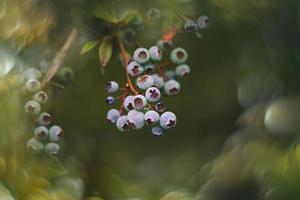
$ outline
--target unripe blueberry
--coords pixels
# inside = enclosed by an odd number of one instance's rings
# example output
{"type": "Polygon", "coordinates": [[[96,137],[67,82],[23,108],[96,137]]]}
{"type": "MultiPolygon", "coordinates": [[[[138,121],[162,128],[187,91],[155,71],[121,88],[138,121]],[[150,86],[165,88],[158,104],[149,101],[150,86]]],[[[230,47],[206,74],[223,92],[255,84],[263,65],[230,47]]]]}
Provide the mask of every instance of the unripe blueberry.
{"type": "Polygon", "coordinates": [[[38,79],[29,79],[25,84],[25,89],[29,92],[33,93],[38,91],[39,89],[40,91],[41,85],[40,81],[36,80],[38,79]]]}
{"type": "Polygon", "coordinates": [[[72,68],[68,67],[65,66],[65,67],[60,68],[60,69],[57,74],[57,75],[60,79],[66,83],[70,83],[74,77],[74,73],[72,68]]]}
{"type": "Polygon", "coordinates": [[[32,139],[29,139],[26,145],[27,149],[28,149],[32,152],[38,154],[38,153],[42,153],[44,150],[44,144],[40,141],[35,138],[30,138],[32,139]]]}
{"type": "Polygon", "coordinates": [[[115,98],[111,96],[109,96],[105,99],[105,103],[108,105],[113,105],[115,102],[115,98]]]}
{"type": "Polygon", "coordinates": [[[173,49],[171,53],[171,61],[176,64],[182,64],[186,62],[188,58],[188,55],[185,49],[179,47],[174,49],[173,49]]]}
{"type": "Polygon", "coordinates": [[[170,80],[166,82],[164,86],[164,90],[167,95],[176,95],[178,94],[180,90],[180,86],[179,82],[178,82],[174,80],[170,80]]]}
{"type": "Polygon", "coordinates": [[[38,117],[38,123],[41,125],[46,126],[51,124],[52,122],[52,116],[48,113],[45,112],[41,113],[38,117]]]}
{"type": "Polygon", "coordinates": [[[132,61],[128,64],[127,69],[129,74],[134,77],[140,75],[144,72],[144,68],[138,63],[136,61],[132,61]]]}
{"type": "Polygon", "coordinates": [[[125,99],[123,104],[125,109],[128,111],[132,110],[133,108],[134,110],[133,103],[134,96],[130,95],[129,97],[128,95],[125,99]]]}
{"type": "Polygon", "coordinates": [[[151,63],[147,63],[146,65],[145,63],[144,70],[145,74],[149,75],[153,73],[155,70],[155,66],[151,63]]]}
{"type": "Polygon", "coordinates": [[[61,138],[63,137],[63,131],[60,127],[55,125],[56,126],[52,126],[49,130],[49,140],[53,142],[58,142],[60,139],[61,138]]]}
{"type": "Polygon", "coordinates": [[[113,81],[108,81],[107,83],[106,81],[105,87],[105,91],[106,89],[107,93],[114,93],[118,91],[119,90],[119,86],[117,82],[113,81]]]}
{"type": "Polygon", "coordinates": [[[154,75],[151,75],[154,81],[154,84],[153,85],[158,88],[159,88],[159,89],[163,87],[165,83],[163,77],[162,77],[157,74],[152,74],[154,75]]]}
{"type": "Polygon", "coordinates": [[[39,80],[42,76],[42,74],[38,69],[34,68],[29,68],[25,70],[22,74],[24,78],[26,81],[32,79],[34,79],[39,80]]]}
{"type": "Polygon", "coordinates": [[[184,29],[189,32],[193,32],[197,31],[198,27],[196,22],[193,22],[195,21],[191,19],[187,19],[185,20],[184,29]]]}
{"type": "Polygon", "coordinates": [[[175,79],[175,72],[173,70],[169,70],[165,72],[165,74],[168,78],[168,80],[173,79],[175,79]]]}
{"type": "Polygon", "coordinates": [[[153,76],[147,75],[142,75],[144,76],[139,76],[137,79],[136,83],[139,88],[143,90],[145,90],[152,86],[153,86],[154,82],[154,81],[152,77],[153,76]]]}
{"type": "Polygon", "coordinates": [[[109,122],[112,123],[116,123],[119,117],[121,116],[119,111],[116,109],[110,109],[107,113],[107,117],[106,117],[109,122]]]}
{"type": "Polygon", "coordinates": [[[50,155],[57,155],[59,153],[60,149],[60,148],[59,144],[55,143],[49,143],[45,145],[45,152],[50,155]]]}
{"type": "Polygon", "coordinates": [[[151,111],[147,111],[144,116],[144,119],[147,125],[153,125],[159,122],[160,118],[160,116],[156,111],[150,110],[151,111]]]}
{"type": "Polygon", "coordinates": [[[149,61],[150,59],[150,55],[149,51],[145,48],[139,48],[135,50],[133,57],[135,61],[141,64],[143,64],[149,61]]]}
{"type": "Polygon", "coordinates": [[[159,61],[161,60],[163,55],[162,56],[162,52],[161,49],[157,46],[152,46],[149,50],[151,60],[154,61],[159,61]]]}
{"type": "Polygon", "coordinates": [[[145,124],[144,119],[144,113],[136,110],[133,110],[129,111],[127,116],[128,116],[129,123],[132,123],[134,125],[134,129],[141,129],[144,125],[145,124]]]}
{"type": "Polygon", "coordinates": [[[147,104],[147,100],[145,96],[141,95],[136,95],[135,97],[134,95],[133,101],[133,105],[134,109],[139,110],[143,110],[145,108],[147,104]]]}
{"type": "Polygon", "coordinates": [[[182,64],[178,66],[177,66],[175,71],[176,75],[182,78],[183,77],[188,76],[186,75],[190,74],[190,67],[186,64],[182,64]]]}
{"type": "Polygon", "coordinates": [[[147,12],[147,16],[148,20],[156,20],[160,19],[161,15],[161,13],[159,9],[155,8],[150,8],[147,12]]]}
{"type": "Polygon", "coordinates": [[[47,93],[43,91],[41,91],[37,92],[37,93],[33,95],[33,100],[34,100],[42,104],[45,104],[47,102],[48,98],[48,97],[47,93]]]}
{"type": "Polygon", "coordinates": [[[134,128],[133,124],[130,123],[128,119],[128,117],[123,115],[124,116],[119,117],[117,121],[116,125],[118,129],[118,130],[123,131],[128,131],[133,128],[134,128]]]}
{"type": "Polygon", "coordinates": [[[160,102],[155,105],[155,110],[159,112],[159,113],[163,113],[166,109],[166,106],[162,103],[160,102]]]}
{"type": "Polygon", "coordinates": [[[24,106],[25,113],[31,115],[35,115],[39,114],[41,110],[41,106],[40,105],[37,101],[31,100],[27,102],[26,102],[24,106]]]}
{"type": "Polygon", "coordinates": [[[177,122],[177,119],[175,114],[171,112],[166,112],[162,114],[160,118],[160,125],[163,129],[167,129],[175,126],[177,122]]]}
{"type": "Polygon", "coordinates": [[[163,136],[164,134],[164,129],[163,129],[159,126],[154,126],[154,128],[153,126],[151,130],[153,135],[159,137],[163,136]]]}
{"type": "Polygon", "coordinates": [[[211,23],[211,21],[208,16],[202,15],[204,16],[200,16],[197,21],[197,24],[200,29],[203,29],[208,28],[211,23]]]}
{"type": "Polygon", "coordinates": [[[39,126],[41,127],[37,127],[34,131],[34,135],[37,139],[41,140],[45,140],[47,139],[49,134],[49,130],[45,127],[43,126],[39,126]]]}
{"type": "Polygon", "coordinates": [[[129,24],[129,26],[136,30],[140,31],[144,28],[143,19],[140,15],[136,15],[131,21],[129,24]]]}
{"type": "Polygon", "coordinates": [[[131,28],[127,28],[129,29],[126,29],[124,33],[124,37],[127,42],[131,42],[135,40],[136,38],[136,31],[131,28]]]}
{"type": "Polygon", "coordinates": [[[155,87],[151,87],[147,89],[145,94],[146,98],[149,102],[156,102],[160,99],[161,95],[161,93],[159,89],[155,87]]]}

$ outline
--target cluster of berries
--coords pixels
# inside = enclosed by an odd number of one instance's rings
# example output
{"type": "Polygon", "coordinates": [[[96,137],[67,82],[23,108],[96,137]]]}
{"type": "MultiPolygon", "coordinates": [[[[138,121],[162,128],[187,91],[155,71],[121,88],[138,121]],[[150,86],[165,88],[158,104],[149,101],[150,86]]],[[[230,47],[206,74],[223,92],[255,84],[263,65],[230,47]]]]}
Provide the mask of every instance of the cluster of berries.
{"type": "Polygon", "coordinates": [[[184,26],[184,30],[188,32],[194,32],[199,31],[205,29],[209,27],[211,23],[211,21],[209,17],[205,15],[202,15],[195,20],[191,18],[186,18],[185,21],[184,26]]]}
{"type": "Polygon", "coordinates": [[[107,120],[111,123],[115,124],[120,131],[128,131],[134,129],[142,129],[145,125],[152,126],[152,135],[159,136],[164,135],[164,131],[175,126],[177,122],[177,118],[175,114],[169,111],[166,111],[166,107],[161,101],[162,95],[172,96],[178,94],[181,88],[180,83],[176,79],[177,77],[182,78],[190,73],[190,68],[186,63],[188,55],[185,49],[179,47],[174,49],[170,53],[170,60],[172,61],[161,62],[163,58],[163,49],[157,46],[152,46],[149,50],[145,48],[139,48],[135,50],[133,57],[127,64],[128,82],[125,88],[119,88],[119,84],[114,81],[107,82],[105,88],[108,94],[115,93],[120,90],[124,93],[118,97],[108,96],[105,102],[109,105],[113,105],[117,99],[123,99],[119,110],[112,108],[107,113],[107,120]],[[136,90],[131,82],[131,78],[135,78],[135,84],[139,90],[136,90]],[[173,66],[176,70],[165,70],[165,67],[172,68],[173,66]],[[127,115],[123,114],[125,108],[127,115]]]}
{"type": "Polygon", "coordinates": [[[43,107],[40,105],[46,104],[48,100],[48,96],[46,92],[41,90],[42,88],[41,82],[38,80],[42,77],[42,73],[38,70],[34,68],[30,68],[23,72],[23,76],[25,80],[24,90],[33,97],[25,103],[24,108],[25,113],[33,117],[36,122],[37,126],[33,132],[34,137],[28,140],[26,147],[34,153],[40,153],[45,152],[49,154],[54,155],[58,153],[60,149],[59,142],[63,134],[63,130],[58,126],[54,125],[47,129],[52,123],[52,117],[49,113],[45,112],[41,112],[43,107]]]}

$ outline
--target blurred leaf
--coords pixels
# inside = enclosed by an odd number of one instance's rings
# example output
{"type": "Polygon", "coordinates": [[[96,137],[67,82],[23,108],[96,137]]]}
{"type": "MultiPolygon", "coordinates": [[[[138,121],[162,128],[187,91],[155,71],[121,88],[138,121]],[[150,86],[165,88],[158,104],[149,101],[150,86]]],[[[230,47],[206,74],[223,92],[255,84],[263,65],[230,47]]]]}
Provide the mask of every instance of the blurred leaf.
{"type": "Polygon", "coordinates": [[[139,15],[137,11],[130,11],[126,12],[120,21],[121,24],[123,25],[127,25],[139,15]]]}
{"type": "Polygon", "coordinates": [[[115,9],[114,3],[112,0],[110,1],[105,1],[99,0],[92,8],[90,12],[92,15],[96,17],[104,20],[111,23],[117,23],[118,21],[118,20],[115,9]]]}
{"type": "Polygon", "coordinates": [[[102,67],[102,68],[106,66],[110,60],[112,56],[112,39],[107,37],[102,41],[102,42],[99,47],[99,60],[102,67]]]}
{"type": "Polygon", "coordinates": [[[83,48],[81,49],[81,53],[80,53],[81,55],[86,53],[90,51],[96,47],[100,42],[100,40],[92,40],[94,41],[90,41],[84,44],[83,48]]]}

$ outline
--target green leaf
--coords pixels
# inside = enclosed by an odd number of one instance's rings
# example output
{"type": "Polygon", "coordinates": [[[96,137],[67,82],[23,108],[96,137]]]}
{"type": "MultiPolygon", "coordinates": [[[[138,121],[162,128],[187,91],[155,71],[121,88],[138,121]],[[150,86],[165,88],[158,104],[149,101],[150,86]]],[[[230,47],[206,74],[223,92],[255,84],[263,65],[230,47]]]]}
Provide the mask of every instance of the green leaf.
{"type": "Polygon", "coordinates": [[[104,1],[100,0],[97,4],[93,6],[90,12],[92,15],[96,17],[104,20],[111,23],[116,23],[118,22],[118,18],[116,14],[115,6],[113,1],[104,1]]]}
{"type": "Polygon", "coordinates": [[[102,67],[103,68],[107,65],[110,60],[112,56],[112,52],[113,48],[112,49],[113,44],[112,43],[112,39],[107,37],[106,39],[105,37],[99,47],[99,60],[102,67]]]}
{"type": "Polygon", "coordinates": [[[139,15],[137,11],[129,11],[127,12],[126,12],[122,18],[121,17],[120,23],[124,25],[127,25],[139,15]]]}
{"type": "Polygon", "coordinates": [[[94,41],[90,41],[84,44],[84,46],[82,48],[80,53],[81,55],[86,53],[90,51],[96,47],[100,42],[100,40],[92,40],[94,41]]]}

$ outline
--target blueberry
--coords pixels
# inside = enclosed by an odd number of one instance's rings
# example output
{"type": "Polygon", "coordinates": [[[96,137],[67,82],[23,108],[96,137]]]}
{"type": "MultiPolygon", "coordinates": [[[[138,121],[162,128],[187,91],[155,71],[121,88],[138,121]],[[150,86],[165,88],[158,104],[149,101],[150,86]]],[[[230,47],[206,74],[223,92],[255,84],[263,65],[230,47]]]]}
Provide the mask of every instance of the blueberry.
{"type": "Polygon", "coordinates": [[[144,70],[145,74],[149,75],[153,73],[155,69],[155,67],[152,63],[148,63],[144,66],[144,70]]]}
{"type": "Polygon", "coordinates": [[[29,92],[33,93],[38,91],[39,89],[40,91],[41,85],[40,81],[36,80],[38,79],[29,79],[25,84],[25,89],[29,92]]]}
{"type": "Polygon", "coordinates": [[[42,104],[45,104],[47,102],[48,98],[48,97],[47,93],[43,91],[41,91],[37,92],[37,93],[33,95],[33,100],[34,100],[42,104]]]}
{"type": "Polygon", "coordinates": [[[154,61],[161,61],[162,57],[162,53],[161,49],[157,46],[152,46],[149,50],[151,60],[154,61]]]}
{"type": "Polygon", "coordinates": [[[160,99],[161,95],[161,93],[159,89],[155,87],[151,87],[147,89],[145,94],[146,98],[149,102],[156,102],[160,99]]]}
{"type": "Polygon", "coordinates": [[[175,72],[173,70],[169,70],[165,72],[165,74],[168,78],[170,80],[171,79],[175,79],[175,72]]]}
{"type": "Polygon", "coordinates": [[[149,87],[153,86],[154,82],[153,78],[151,77],[153,76],[147,75],[142,75],[144,76],[139,76],[136,81],[137,86],[141,89],[144,90],[148,89],[149,87]]]}
{"type": "Polygon", "coordinates": [[[143,110],[145,108],[147,104],[147,100],[145,96],[141,95],[136,95],[135,97],[134,95],[133,101],[133,105],[134,109],[139,110],[143,110]]]}
{"type": "Polygon", "coordinates": [[[153,135],[159,137],[163,136],[164,134],[164,129],[163,129],[159,126],[154,126],[154,128],[153,126],[151,130],[153,135]]]}
{"type": "Polygon", "coordinates": [[[190,68],[189,66],[185,64],[180,64],[182,65],[177,66],[175,71],[176,75],[182,78],[188,75],[189,73],[190,75],[190,68]]]}
{"type": "Polygon", "coordinates": [[[25,113],[31,115],[35,115],[39,114],[41,110],[41,106],[40,105],[37,101],[31,100],[27,102],[26,102],[24,106],[25,113]]]}
{"type": "Polygon", "coordinates": [[[48,113],[45,112],[41,113],[38,117],[38,123],[41,125],[46,126],[51,124],[52,122],[52,116],[48,113]]]}
{"type": "Polygon", "coordinates": [[[60,127],[55,125],[56,126],[52,126],[49,130],[49,140],[53,142],[58,142],[60,139],[61,138],[63,137],[63,131],[60,127]]]}
{"type": "Polygon", "coordinates": [[[105,91],[106,89],[107,93],[114,93],[118,91],[119,90],[119,86],[117,82],[113,81],[108,81],[107,83],[106,81],[105,87],[105,91]]]}
{"type": "Polygon", "coordinates": [[[59,153],[60,149],[60,148],[59,144],[55,143],[49,143],[45,145],[45,152],[50,155],[57,155],[59,153]]]}
{"type": "Polygon", "coordinates": [[[155,110],[160,113],[162,113],[166,110],[166,106],[162,103],[160,102],[155,105],[155,110]]]}
{"type": "Polygon", "coordinates": [[[144,69],[140,64],[135,61],[132,61],[128,64],[127,69],[127,70],[130,75],[134,77],[142,74],[144,70],[144,69]]]}
{"type": "Polygon", "coordinates": [[[63,67],[58,71],[57,75],[60,79],[66,83],[70,83],[73,79],[74,77],[74,73],[72,68],[68,67],[63,67]]]}
{"type": "Polygon", "coordinates": [[[171,112],[165,112],[161,115],[160,119],[160,123],[159,121],[161,127],[164,129],[166,129],[171,128],[175,126],[177,122],[177,119],[175,114],[171,112]]]}
{"type": "Polygon", "coordinates": [[[42,74],[38,69],[34,68],[29,68],[25,70],[22,74],[22,75],[26,81],[31,80],[29,79],[34,79],[38,80],[41,79],[42,75],[42,74]]]}
{"type": "Polygon", "coordinates": [[[172,45],[172,41],[167,41],[159,40],[156,42],[156,46],[160,48],[161,50],[165,50],[171,47],[172,45]]]}
{"type": "Polygon", "coordinates": [[[133,109],[134,109],[133,104],[133,100],[134,96],[130,95],[131,96],[127,96],[125,99],[123,104],[125,109],[128,111],[129,111],[133,109]]]}
{"type": "Polygon", "coordinates": [[[130,112],[129,110],[127,117],[128,115],[128,119],[129,123],[133,124],[134,129],[139,129],[143,128],[144,124],[145,124],[144,119],[144,113],[136,110],[131,110],[130,112]]]}
{"type": "Polygon", "coordinates": [[[154,81],[154,84],[153,85],[158,88],[159,88],[159,89],[163,87],[165,83],[164,84],[164,80],[163,77],[162,77],[157,74],[153,74],[151,75],[154,81]]]}
{"type": "Polygon", "coordinates": [[[159,20],[161,16],[161,13],[159,9],[155,8],[150,8],[147,12],[147,16],[148,20],[159,20]]]}
{"type": "Polygon", "coordinates": [[[29,139],[26,145],[27,149],[28,149],[32,152],[38,154],[43,152],[44,150],[44,144],[40,141],[35,138],[30,138],[32,139],[29,139]]]}
{"type": "Polygon", "coordinates": [[[139,48],[135,50],[134,55],[133,57],[135,61],[141,64],[143,64],[149,61],[150,59],[150,55],[149,51],[145,48],[139,48]]]}
{"type": "Polygon", "coordinates": [[[113,105],[115,102],[115,98],[111,96],[109,96],[105,99],[105,103],[108,105],[113,105]]]}
{"type": "Polygon", "coordinates": [[[178,82],[174,80],[170,80],[166,82],[164,86],[164,90],[167,95],[176,95],[178,94],[180,90],[180,86],[179,82],[178,82]]]}
{"type": "Polygon", "coordinates": [[[171,53],[171,61],[176,64],[182,64],[186,62],[188,58],[188,55],[185,49],[179,47],[174,49],[173,49],[171,53]]]}
{"type": "Polygon", "coordinates": [[[123,115],[124,116],[119,117],[117,121],[116,125],[118,129],[119,130],[123,132],[125,131],[129,131],[130,129],[134,128],[134,125],[131,123],[129,121],[127,116],[123,115]]]}
{"type": "Polygon", "coordinates": [[[144,116],[144,119],[147,125],[153,125],[159,122],[160,118],[160,116],[156,111],[150,110],[151,111],[147,111],[144,116]]]}
{"type": "Polygon", "coordinates": [[[111,109],[107,112],[107,116],[106,119],[111,123],[116,123],[119,117],[121,116],[119,111],[116,109],[111,109]]]}
{"type": "Polygon", "coordinates": [[[195,21],[191,19],[187,19],[185,20],[184,29],[189,32],[193,32],[197,31],[198,27],[196,22],[193,22],[195,21]]]}
{"type": "Polygon", "coordinates": [[[201,16],[197,19],[197,24],[200,29],[204,29],[208,28],[211,23],[211,21],[209,17],[205,15],[201,16]]]}
{"type": "Polygon", "coordinates": [[[47,139],[49,134],[49,130],[45,127],[43,126],[39,126],[41,127],[37,127],[34,131],[34,135],[37,139],[41,140],[45,140],[47,139]]]}

